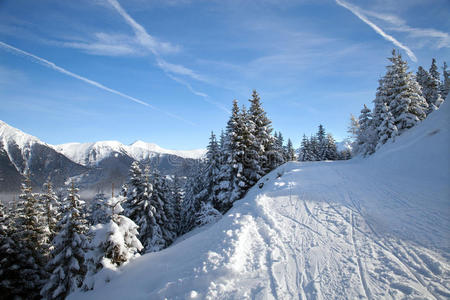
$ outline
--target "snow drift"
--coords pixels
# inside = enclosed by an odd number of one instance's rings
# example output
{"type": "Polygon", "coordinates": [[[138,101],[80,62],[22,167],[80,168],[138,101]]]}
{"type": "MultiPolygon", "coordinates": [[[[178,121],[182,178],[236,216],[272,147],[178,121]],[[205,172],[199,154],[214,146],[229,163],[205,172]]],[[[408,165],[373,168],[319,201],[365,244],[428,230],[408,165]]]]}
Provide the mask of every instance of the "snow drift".
{"type": "Polygon", "coordinates": [[[71,299],[299,299],[414,298],[441,299],[450,297],[449,245],[450,233],[449,148],[450,144],[449,129],[450,106],[445,102],[439,111],[434,112],[422,123],[381,148],[376,154],[366,159],[331,162],[287,163],[262,178],[263,188],[257,185],[224,216],[215,224],[198,229],[181,238],[169,248],[157,253],[147,254],[128,263],[107,283],[97,283],[93,292],[71,294],[71,299]]]}

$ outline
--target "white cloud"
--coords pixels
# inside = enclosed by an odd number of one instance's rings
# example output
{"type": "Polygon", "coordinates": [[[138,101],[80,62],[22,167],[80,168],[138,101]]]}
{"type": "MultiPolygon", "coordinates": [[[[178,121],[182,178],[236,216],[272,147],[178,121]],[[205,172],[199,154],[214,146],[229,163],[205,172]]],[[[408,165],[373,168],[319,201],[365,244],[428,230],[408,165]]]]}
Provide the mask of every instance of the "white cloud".
{"type": "Polygon", "coordinates": [[[341,6],[345,8],[351,12],[361,20],[368,25],[376,32],[381,36],[388,41],[392,42],[394,45],[404,50],[411,59],[415,62],[417,62],[417,59],[415,55],[411,49],[405,45],[400,42],[392,36],[383,31],[381,28],[372,22],[362,13],[361,9],[344,1],[340,0],[336,0],[336,3],[341,6]]]}
{"type": "Polygon", "coordinates": [[[381,13],[373,11],[360,9],[364,14],[368,15],[383,21],[391,26],[387,29],[394,31],[407,33],[410,37],[419,39],[424,40],[427,44],[437,48],[450,48],[450,34],[436,29],[430,28],[415,28],[407,25],[406,21],[399,17],[394,15],[385,13],[381,13]]]}

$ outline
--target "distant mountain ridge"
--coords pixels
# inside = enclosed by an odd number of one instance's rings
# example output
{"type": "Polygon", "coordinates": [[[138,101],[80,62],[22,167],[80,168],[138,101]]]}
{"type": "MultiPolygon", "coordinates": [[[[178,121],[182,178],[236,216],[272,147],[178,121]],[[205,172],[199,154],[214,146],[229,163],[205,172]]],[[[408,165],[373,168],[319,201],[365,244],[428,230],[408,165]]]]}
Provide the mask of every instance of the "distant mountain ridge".
{"type": "Polygon", "coordinates": [[[50,145],[31,135],[25,133],[0,120],[0,192],[18,192],[20,188],[20,183],[25,173],[29,173],[34,186],[40,187],[48,178],[57,186],[62,186],[69,180],[75,180],[82,188],[89,189],[101,190],[114,183],[118,188],[126,180],[131,163],[136,160],[144,164],[148,164],[157,169],[163,174],[171,174],[186,175],[191,165],[205,154],[205,150],[201,149],[188,151],[164,149],[155,144],[138,141],[130,145],[124,145],[116,141],[105,141],[90,143],[73,143],[58,145],[50,145]]]}
{"type": "Polygon", "coordinates": [[[129,145],[125,145],[117,141],[98,141],[100,142],[88,143],[70,143],[52,146],[57,151],[63,154],[75,162],[87,166],[96,164],[100,161],[114,154],[121,154],[126,155],[138,161],[146,160],[161,154],[166,154],[188,159],[198,159],[205,155],[205,149],[189,150],[173,150],[165,149],[155,144],[141,141],[137,141],[129,145]]]}

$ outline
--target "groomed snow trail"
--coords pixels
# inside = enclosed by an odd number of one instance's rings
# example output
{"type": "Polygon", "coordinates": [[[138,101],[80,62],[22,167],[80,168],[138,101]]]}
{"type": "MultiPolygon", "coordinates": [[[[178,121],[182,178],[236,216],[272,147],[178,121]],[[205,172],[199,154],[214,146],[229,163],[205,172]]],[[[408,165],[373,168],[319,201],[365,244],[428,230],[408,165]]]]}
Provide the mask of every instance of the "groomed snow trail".
{"type": "Polygon", "coordinates": [[[338,162],[288,163],[262,178],[263,188],[256,186],[217,223],[197,230],[180,239],[172,246],[158,253],[147,254],[129,263],[107,284],[99,284],[93,292],[72,294],[71,299],[317,299],[450,299],[450,248],[449,131],[449,109],[444,104],[445,110],[436,112],[416,128],[398,138],[396,142],[385,146],[372,158],[338,162]]]}

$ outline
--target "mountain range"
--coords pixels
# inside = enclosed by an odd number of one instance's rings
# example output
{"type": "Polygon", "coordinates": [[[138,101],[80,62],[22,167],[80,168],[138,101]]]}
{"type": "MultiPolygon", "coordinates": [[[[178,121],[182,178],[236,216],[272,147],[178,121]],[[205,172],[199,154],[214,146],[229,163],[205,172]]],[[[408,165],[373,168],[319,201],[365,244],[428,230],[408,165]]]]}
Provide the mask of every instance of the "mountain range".
{"type": "Polygon", "coordinates": [[[69,181],[74,180],[81,188],[99,191],[110,188],[112,183],[118,188],[125,182],[131,163],[136,160],[145,165],[149,165],[153,168],[157,168],[162,174],[183,176],[187,174],[191,166],[206,153],[204,149],[193,150],[189,151],[164,149],[155,144],[137,141],[130,145],[125,145],[116,141],[103,141],[91,143],[71,143],[59,145],[48,144],[5,123],[0,120],[0,193],[17,193],[20,189],[20,185],[25,173],[29,174],[34,187],[40,188],[47,179],[51,180],[56,187],[61,187],[69,181]]]}

